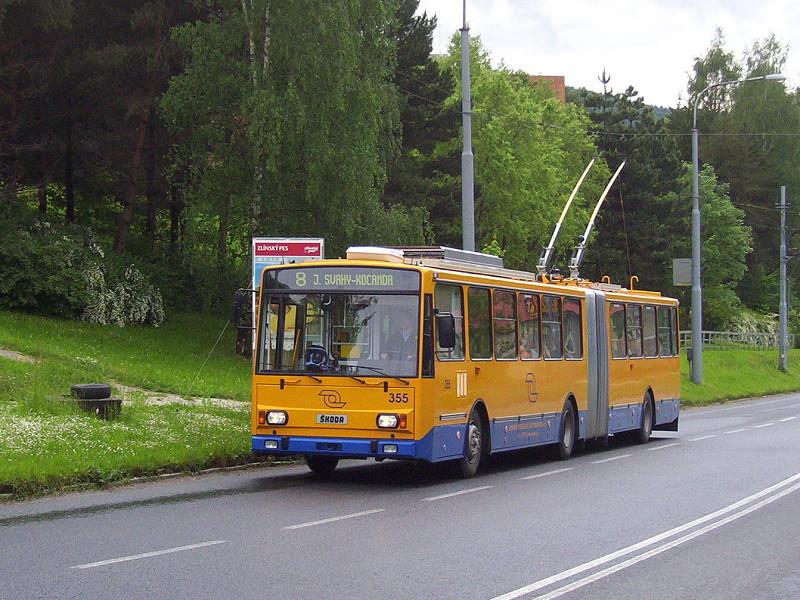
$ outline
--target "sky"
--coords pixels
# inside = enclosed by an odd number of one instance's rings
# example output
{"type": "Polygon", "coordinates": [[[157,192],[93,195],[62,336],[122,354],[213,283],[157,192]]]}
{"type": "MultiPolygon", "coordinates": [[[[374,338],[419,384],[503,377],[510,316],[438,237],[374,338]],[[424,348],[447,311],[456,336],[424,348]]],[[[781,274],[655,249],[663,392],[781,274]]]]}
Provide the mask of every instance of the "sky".
{"type": "MultiPolygon", "coordinates": [[[[568,86],[603,90],[598,78],[604,68],[611,77],[610,87],[620,93],[632,84],[648,104],[675,107],[680,97],[685,105],[687,81],[695,58],[706,54],[717,28],[722,28],[727,49],[740,59],[747,48],[772,33],[789,49],[789,58],[784,73],[789,87],[800,87],[800,0],[466,0],[470,35],[479,35],[494,64],[503,61],[509,68],[523,70],[531,74],[564,75],[568,86]]],[[[451,37],[462,25],[462,0],[420,0],[419,12],[438,15],[438,26],[434,34],[434,53],[445,53],[451,37]]]]}

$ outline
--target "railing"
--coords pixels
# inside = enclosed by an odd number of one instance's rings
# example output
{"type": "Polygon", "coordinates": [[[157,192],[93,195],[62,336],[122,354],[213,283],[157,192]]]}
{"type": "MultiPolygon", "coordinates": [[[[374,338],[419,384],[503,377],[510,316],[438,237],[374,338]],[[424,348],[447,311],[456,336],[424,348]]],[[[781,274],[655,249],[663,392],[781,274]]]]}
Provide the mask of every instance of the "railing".
{"type": "MultiPolygon", "coordinates": [[[[704,348],[719,349],[746,349],[763,350],[778,349],[779,345],[778,333],[750,332],[710,331],[701,331],[704,348]]],[[[692,339],[691,330],[681,330],[680,335],[681,347],[685,349],[692,346],[692,339]]],[[[789,334],[789,348],[795,348],[795,334],[789,334]]]]}

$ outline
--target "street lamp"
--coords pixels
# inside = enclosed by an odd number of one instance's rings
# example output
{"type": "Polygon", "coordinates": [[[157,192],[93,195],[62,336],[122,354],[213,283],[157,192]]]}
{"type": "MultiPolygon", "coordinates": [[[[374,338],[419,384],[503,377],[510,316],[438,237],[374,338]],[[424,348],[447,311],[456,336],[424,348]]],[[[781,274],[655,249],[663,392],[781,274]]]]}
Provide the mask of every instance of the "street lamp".
{"type": "Polygon", "coordinates": [[[692,352],[691,379],[693,383],[698,384],[702,383],[702,354],[703,350],[702,329],[702,296],[700,262],[701,249],[699,195],[699,170],[698,147],[697,108],[700,97],[713,88],[753,81],[782,81],[787,78],[783,75],[777,73],[737,80],[725,81],[709,85],[696,95],[693,108],[692,135],[692,152],[693,168],[692,191],[692,287],[691,310],[691,328],[692,352]]]}

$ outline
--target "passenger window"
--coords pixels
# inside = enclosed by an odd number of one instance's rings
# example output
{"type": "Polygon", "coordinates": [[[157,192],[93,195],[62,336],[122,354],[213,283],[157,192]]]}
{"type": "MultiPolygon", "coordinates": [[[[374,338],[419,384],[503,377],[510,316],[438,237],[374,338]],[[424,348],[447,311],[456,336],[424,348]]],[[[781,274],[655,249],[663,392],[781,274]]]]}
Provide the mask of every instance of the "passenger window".
{"type": "Polygon", "coordinates": [[[657,347],[656,322],[656,310],[654,306],[645,306],[643,309],[643,328],[644,350],[645,356],[650,357],[658,356],[657,347]]]}
{"type": "Polygon", "coordinates": [[[567,359],[581,359],[583,356],[582,339],[582,330],[581,307],[580,301],[576,299],[565,299],[563,303],[564,337],[564,354],[567,359]]]}
{"type": "Polygon", "coordinates": [[[468,313],[470,358],[475,359],[486,359],[492,357],[492,334],[490,305],[490,290],[488,289],[470,287],[468,291],[468,313]]]}
{"type": "Polygon", "coordinates": [[[627,357],[627,353],[625,331],[625,306],[622,304],[615,303],[611,305],[611,334],[612,356],[615,358],[623,358],[627,357]]]}
{"type": "Polygon", "coordinates": [[[673,355],[672,341],[671,312],[669,307],[658,306],[657,311],[658,343],[660,356],[664,357],[673,355]]]}
{"type": "Polygon", "coordinates": [[[495,355],[497,359],[515,359],[517,355],[517,332],[516,309],[516,297],[513,292],[499,291],[493,291],[493,312],[495,343],[495,355]]]}
{"type": "Polygon", "coordinates": [[[542,330],[544,354],[545,359],[556,359],[562,357],[561,322],[561,298],[550,296],[542,296],[542,330]]]}
{"type": "Polygon", "coordinates": [[[641,309],[639,305],[628,304],[626,310],[626,325],[628,349],[628,355],[632,357],[640,357],[643,355],[642,348],[642,332],[641,309]]]}
{"type": "Polygon", "coordinates": [[[539,305],[539,297],[532,294],[520,294],[518,305],[519,335],[519,355],[523,360],[540,359],[540,338],[539,305]]]}
{"type": "Polygon", "coordinates": [[[437,337],[436,353],[439,360],[464,360],[464,327],[463,294],[461,287],[455,285],[437,284],[435,290],[435,307],[438,312],[452,314],[455,320],[456,342],[455,346],[452,350],[443,348],[438,345],[438,339],[437,337]]]}

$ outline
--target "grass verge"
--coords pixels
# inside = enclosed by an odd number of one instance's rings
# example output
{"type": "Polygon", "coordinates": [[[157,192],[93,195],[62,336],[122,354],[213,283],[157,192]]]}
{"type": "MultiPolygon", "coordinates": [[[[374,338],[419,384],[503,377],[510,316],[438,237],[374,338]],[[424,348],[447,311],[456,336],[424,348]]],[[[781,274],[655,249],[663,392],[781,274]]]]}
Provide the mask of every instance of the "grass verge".
{"type": "Polygon", "coordinates": [[[202,366],[225,322],[205,315],[176,315],[160,328],[134,327],[116,328],[0,311],[0,348],[11,349],[36,357],[37,362],[29,363],[0,358],[0,493],[20,497],[49,492],[77,484],[98,486],[132,477],[245,463],[253,460],[249,439],[250,362],[234,353],[234,334],[228,327],[206,365],[202,366]],[[186,396],[225,398],[243,401],[220,407],[209,401],[190,406],[179,404],[150,405],[137,393],[124,407],[120,418],[106,422],[61,400],[74,382],[113,382],[186,396]]]}
{"type": "Polygon", "coordinates": [[[777,369],[778,360],[777,351],[721,350],[705,351],[703,357],[703,383],[698,386],[690,381],[690,367],[684,355],[682,362],[682,404],[686,406],[697,406],[739,398],[755,397],[773,394],[800,390],[800,349],[790,350],[788,359],[789,369],[784,373],[777,369]]]}

